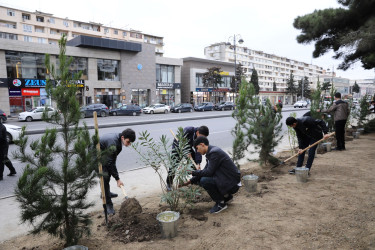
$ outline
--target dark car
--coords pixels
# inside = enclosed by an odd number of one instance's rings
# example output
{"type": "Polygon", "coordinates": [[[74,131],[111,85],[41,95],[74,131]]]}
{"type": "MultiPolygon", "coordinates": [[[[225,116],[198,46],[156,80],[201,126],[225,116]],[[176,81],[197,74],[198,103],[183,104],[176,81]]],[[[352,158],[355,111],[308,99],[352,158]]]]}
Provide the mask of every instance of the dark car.
{"type": "Polygon", "coordinates": [[[223,110],[221,111],[228,110],[234,110],[235,108],[235,104],[233,102],[227,101],[226,102],[222,102],[215,105],[215,110],[223,110]]]}
{"type": "Polygon", "coordinates": [[[134,115],[132,116],[140,115],[142,112],[141,108],[139,106],[135,105],[124,105],[114,109],[109,110],[109,114],[114,116],[121,115],[134,115]]]}
{"type": "Polygon", "coordinates": [[[109,111],[108,107],[104,104],[92,104],[85,106],[80,109],[83,118],[89,117],[93,117],[93,112],[96,111],[98,115],[99,116],[104,117],[109,115],[109,111]]]}
{"type": "Polygon", "coordinates": [[[195,110],[198,111],[212,111],[214,108],[214,106],[212,102],[203,102],[203,103],[195,107],[195,110]]]}
{"type": "Polygon", "coordinates": [[[7,117],[5,112],[4,111],[0,109],[0,119],[3,124],[5,121],[7,121],[7,117]]]}
{"type": "Polygon", "coordinates": [[[193,112],[193,106],[189,103],[181,103],[183,104],[179,104],[175,106],[170,109],[171,112],[179,112],[177,113],[186,112],[193,112]]]}

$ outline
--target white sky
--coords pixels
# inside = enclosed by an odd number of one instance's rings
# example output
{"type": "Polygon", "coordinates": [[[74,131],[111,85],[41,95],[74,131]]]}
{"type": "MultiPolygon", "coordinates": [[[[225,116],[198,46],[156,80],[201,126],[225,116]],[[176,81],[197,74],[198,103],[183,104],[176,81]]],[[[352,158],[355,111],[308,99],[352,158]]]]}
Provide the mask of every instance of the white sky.
{"type": "Polygon", "coordinates": [[[347,71],[340,71],[336,69],[340,61],[331,59],[333,52],[317,59],[312,58],[313,45],[301,45],[296,42],[296,37],[300,32],[293,27],[293,22],[296,17],[313,12],[316,9],[335,8],[339,6],[336,0],[233,0],[229,1],[217,0],[189,0],[184,2],[177,0],[89,0],[66,0],[62,1],[44,0],[0,0],[0,5],[31,11],[37,10],[50,13],[57,17],[67,17],[71,19],[86,22],[91,21],[117,28],[132,29],[139,30],[146,33],[164,37],[164,56],[176,58],[189,57],[197,57],[204,58],[204,47],[217,42],[227,42],[231,36],[240,34],[244,41],[243,45],[249,48],[266,52],[317,65],[326,69],[334,67],[337,76],[353,79],[375,79],[375,70],[363,70],[359,62],[347,71]]]}

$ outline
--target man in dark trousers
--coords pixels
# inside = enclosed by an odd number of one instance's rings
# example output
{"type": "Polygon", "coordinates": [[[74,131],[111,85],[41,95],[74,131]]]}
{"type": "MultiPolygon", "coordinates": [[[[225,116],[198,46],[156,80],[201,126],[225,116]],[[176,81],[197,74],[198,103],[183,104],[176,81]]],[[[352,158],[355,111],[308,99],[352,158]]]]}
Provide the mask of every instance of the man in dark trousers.
{"type": "Polygon", "coordinates": [[[125,184],[120,180],[116,165],[117,156],[122,150],[122,146],[129,147],[131,143],[135,141],[136,137],[135,132],[131,129],[126,129],[121,133],[116,133],[106,134],[100,138],[100,149],[104,151],[105,150],[109,150],[108,154],[104,160],[103,165],[103,174],[105,194],[106,198],[107,210],[108,214],[115,214],[115,212],[111,198],[119,196],[118,195],[110,192],[110,188],[109,184],[111,176],[117,181],[117,186],[120,187],[125,184]]]}
{"type": "MultiPolygon", "coordinates": [[[[194,141],[197,137],[202,136],[203,136],[207,137],[209,134],[209,130],[207,126],[201,125],[203,126],[197,127],[191,127],[191,126],[183,128],[184,135],[188,140],[189,152],[191,157],[199,169],[200,169],[200,165],[202,161],[202,155],[194,150],[194,141]]],[[[167,182],[167,188],[169,192],[171,189],[171,185],[173,184],[173,180],[175,176],[173,173],[173,169],[169,169],[168,173],[167,182]]],[[[178,145],[178,143],[176,139],[174,139],[174,141],[172,145],[172,152],[176,153],[175,149],[178,145]]]]}
{"type": "MultiPolygon", "coordinates": [[[[330,136],[326,133],[328,133],[328,129],[324,121],[318,119],[314,119],[309,116],[304,116],[301,118],[288,117],[286,120],[286,125],[293,128],[296,132],[299,146],[297,166],[295,167],[302,167],[304,160],[305,152],[307,151],[302,152],[303,149],[323,138],[324,133],[324,139],[326,139],[330,136]]],[[[308,150],[308,159],[305,167],[310,170],[312,166],[314,159],[317,146],[316,145],[308,150]]],[[[289,170],[289,174],[295,174],[295,169],[289,170]]]]}
{"type": "Polygon", "coordinates": [[[341,100],[341,93],[337,92],[334,97],[335,101],[335,102],[330,108],[316,111],[324,113],[329,113],[334,112],[335,130],[337,145],[337,147],[331,150],[337,150],[339,151],[346,150],[345,143],[345,127],[350,111],[349,104],[346,102],[341,100]]]}
{"type": "Polygon", "coordinates": [[[194,141],[194,146],[199,153],[206,156],[209,164],[202,170],[196,170],[192,172],[192,178],[187,182],[182,185],[183,186],[191,184],[196,184],[202,186],[208,193],[215,203],[214,207],[210,208],[210,213],[218,213],[226,209],[229,201],[233,199],[233,194],[239,190],[240,184],[240,172],[235,165],[227,153],[226,153],[221,149],[215,146],[209,145],[208,138],[201,136],[194,141]]]}
{"type": "Polygon", "coordinates": [[[9,158],[8,159],[8,154],[9,144],[7,140],[6,128],[2,123],[0,120],[0,181],[3,180],[4,165],[5,165],[9,168],[10,172],[8,175],[9,176],[14,176],[16,173],[16,171],[11,162],[9,158]]]}

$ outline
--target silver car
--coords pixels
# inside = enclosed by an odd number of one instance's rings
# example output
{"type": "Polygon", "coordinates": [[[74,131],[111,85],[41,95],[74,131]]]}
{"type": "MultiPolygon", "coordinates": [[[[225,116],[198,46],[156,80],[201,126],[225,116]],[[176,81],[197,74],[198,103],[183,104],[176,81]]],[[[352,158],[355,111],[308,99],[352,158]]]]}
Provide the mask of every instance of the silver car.
{"type": "Polygon", "coordinates": [[[165,113],[165,114],[170,112],[170,107],[164,104],[155,104],[148,107],[143,108],[143,113],[148,114],[161,113],[165,113]]]}

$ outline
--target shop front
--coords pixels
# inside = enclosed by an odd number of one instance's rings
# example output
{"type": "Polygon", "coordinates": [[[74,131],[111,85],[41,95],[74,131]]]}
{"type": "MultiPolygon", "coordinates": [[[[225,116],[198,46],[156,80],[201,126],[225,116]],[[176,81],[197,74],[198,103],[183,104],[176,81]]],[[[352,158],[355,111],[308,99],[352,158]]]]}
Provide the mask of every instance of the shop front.
{"type": "Polygon", "coordinates": [[[171,106],[176,106],[174,105],[180,103],[180,92],[181,84],[179,83],[169,83],[157,82],[156,85],[156,97],[157,103],[160,103],[165,104],[171,106]]]}
{"type": "MultiPolygon", "coordinates": [[[[98,103],[105,104],[109,109],[118,107],[121,103],[121,89],[119,88],[115,88],[101,89],[95,88],[97,89],[94,89],[95,100],[94,103],[98,103]]],[[[90,102],[86,103],[88,104],[92,103],[90,102]]]]}
{"type": "Polygon", "coordinates": [[[193,102],[194,106],[198,105],[204,102],[213,102],[214,104],[219,103],[223,101],[230,101],[233,95],[233,93],[231,93],[229,88],[215,88],[217,89],[211,88],[196,88],[196,90],[193,94],[193,102]]]}
{"type": "Polygon", "coordinates": [[[150,105],[149,98],[150,100],[150,89],[131,89],[131,104],[138,105],[142,108],[146,107],[150,105]]]}

